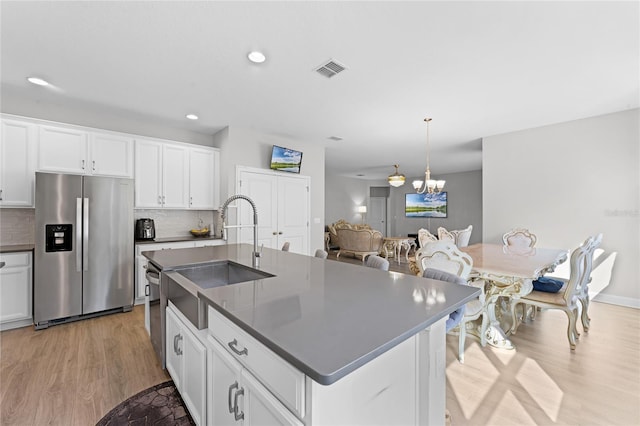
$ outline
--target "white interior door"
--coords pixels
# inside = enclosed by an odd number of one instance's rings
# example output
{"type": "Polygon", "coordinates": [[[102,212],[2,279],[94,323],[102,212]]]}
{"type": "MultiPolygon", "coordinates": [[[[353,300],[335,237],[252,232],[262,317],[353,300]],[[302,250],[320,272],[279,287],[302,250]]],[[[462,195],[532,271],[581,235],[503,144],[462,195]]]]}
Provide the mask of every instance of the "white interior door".
{"type": "Polygon", "coordinates": [[[386,227],[387,229],[387,198],[383,197],[371,197],[367,223],[374,229],[379,231],[384,235],[382,236],[387,236],[386,227]]]}
{"type": "Polygon", "coordinates": [[[296,177],[278,176],[278,234],[280,247],[287,240],[290,244],[290,249],[289,251],[302,254],[309,254],[309,249],[308,245],[309,237],[309,196],[308,179],[296,177]]]}
{"type": "MultiPolygon", "coordinates": [[[[258,244],[268,248],[278,248],[277,189],[278,191],[277,182],[274,176],[266,174],[246,171],[240,171],[239,193],[247,196],[253,200],[256,205],[258,216],[258,244]]],[[[237,210],[239,219],[238,224],[249,225],[253,223],[253,212],[248,202],[241,200],[236,200],[237,210]]],[[[240,243],[253,243],[253,228],[252,227],[242,228],[238,234],[240,243]]]]}

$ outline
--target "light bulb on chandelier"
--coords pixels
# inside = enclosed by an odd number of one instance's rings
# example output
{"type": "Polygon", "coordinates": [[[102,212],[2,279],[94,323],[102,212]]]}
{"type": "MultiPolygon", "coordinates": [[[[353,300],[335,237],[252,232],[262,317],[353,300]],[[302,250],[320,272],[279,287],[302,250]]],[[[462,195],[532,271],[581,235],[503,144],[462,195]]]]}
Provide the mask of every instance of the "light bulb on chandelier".
{"type": "Polygon", "coordinates": [[[424,120],[427,124],[427,152],[426,163],[425,180],[414,180],[412,184],[417,193],[421,194],[425,193],[437,193],[441,192],[445,184],[445,180],[437,180],[431,179],[431,175],[429,162],[430,156],[430,149],[429,126],[432,119],[430,118],[425,118],[424,120]]]}

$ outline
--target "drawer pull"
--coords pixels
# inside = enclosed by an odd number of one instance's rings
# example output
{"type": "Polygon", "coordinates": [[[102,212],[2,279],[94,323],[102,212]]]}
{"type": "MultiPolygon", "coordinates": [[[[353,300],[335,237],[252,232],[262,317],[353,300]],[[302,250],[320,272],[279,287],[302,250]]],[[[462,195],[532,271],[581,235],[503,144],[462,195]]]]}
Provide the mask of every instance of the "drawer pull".
{"type": "Polygon", "coordinates": [[[237,355],[240,356],[244,355],[248,355],[248,351],[246,347],[242,350],[241,351],[237,349],[237,345],[238,345],[237,339],[232,340],[234,341],[228,343],[229,348],[237,355]]]}
{"type": "Polygon", "coordinates": [[[228,393],[228,407],[229,413],[233,413],[234,412],[234,408],[232,405],[232,392],[233,390],[238,388],[238,383],[237,381],[235,382],[229,386],[228,393]]]}
{"type": "Polygon", "coordinates": [[[179,334],[178,334],[174,336],[174,352],[178,355],[182,355],[182,350],[179,346],[179,343],[181,339],[182,341],[182,336],[179,334]]]}
{"type": "Polygon", "coordinates": [[[238,397],[244,395],[244,388],[241,388],[235,393],[234,398],[234,417],[236,421],[245,419],[244,418],[244,414],[243,412],[239,410],[238,403],[238,397]]]}

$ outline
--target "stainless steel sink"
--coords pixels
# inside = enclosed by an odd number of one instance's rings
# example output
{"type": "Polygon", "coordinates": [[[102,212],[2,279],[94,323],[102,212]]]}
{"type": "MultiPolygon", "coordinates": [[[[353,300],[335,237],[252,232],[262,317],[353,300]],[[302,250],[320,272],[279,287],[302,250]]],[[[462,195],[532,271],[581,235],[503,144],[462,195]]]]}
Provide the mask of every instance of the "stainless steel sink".
{"type": "Polygon", "coordinates": [[[205,289],[272,277],[274,275],[239,264],[229,261],[222,261],[189,268],[181,269],[177,272],[201,288],[205,289]]]}
{"type": "Polygon", "coordinates": [[[166,292],[167,300],[172,302],[199,330],[207,327],[206,308],[206,303],[198,297],[198,289],[206,289],[273,277],[274,275],[230,261],[222,261],[178,269],[163,274],[162,291],[166,292]]]}

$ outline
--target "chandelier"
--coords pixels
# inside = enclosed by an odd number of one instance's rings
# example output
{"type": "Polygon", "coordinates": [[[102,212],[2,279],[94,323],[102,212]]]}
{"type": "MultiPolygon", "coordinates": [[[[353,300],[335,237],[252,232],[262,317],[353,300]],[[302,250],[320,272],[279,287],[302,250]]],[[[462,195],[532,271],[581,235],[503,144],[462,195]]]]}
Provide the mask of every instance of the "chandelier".
{"type": "Polygon", "coordinates": [[[405,176],[402,174],[398,174],[398,169],[399,165],[395,164],[397,165],[394,165],[395,169],[395,173],[391,175],[388,176],[388,182],[391,186],[395,187],[399,187],[405,184],[405,176]]]}
{"type": "Polygon", "coordinates": [[[443,188],[445,184],[445,180],[435,180],[431,179],[431,175],[429,161],[430,157],[429,130],[429,125],[432,119],[430,118],[425,118],[424,120],[427,124],[427,150],[426,163],[425,180],[414,180],[412,184],[417,193],[422,194],[426,192],[431,194],[432,193],[439,193],[443,188]]]}

